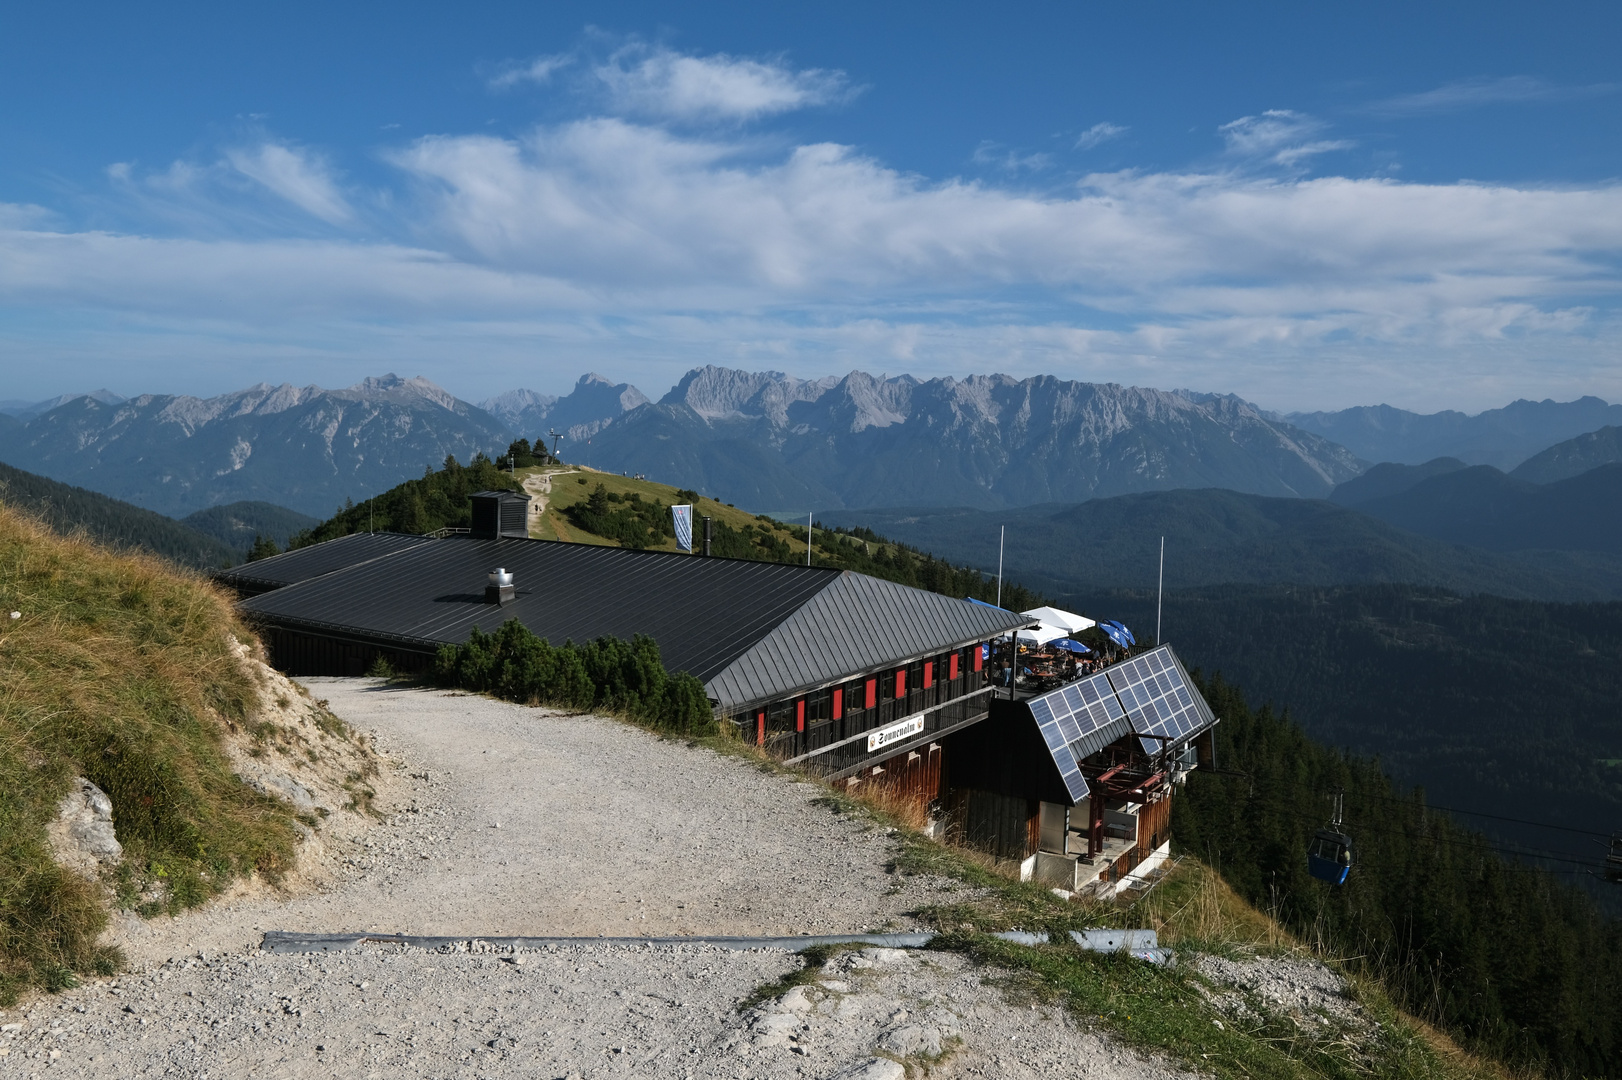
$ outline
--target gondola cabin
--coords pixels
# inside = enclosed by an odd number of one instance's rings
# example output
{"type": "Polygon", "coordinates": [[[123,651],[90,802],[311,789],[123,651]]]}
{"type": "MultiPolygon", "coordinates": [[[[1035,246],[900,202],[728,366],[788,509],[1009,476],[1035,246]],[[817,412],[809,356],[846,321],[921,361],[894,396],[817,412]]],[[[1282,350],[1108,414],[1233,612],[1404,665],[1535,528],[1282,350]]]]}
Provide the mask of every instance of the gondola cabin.
{"type": "Polygon", "coordinates": [[[1330,829],[1321,829],[1316,831],[1308,849],[1308,866],[1310,875],[1332,885],[1343,885],[1347,879],[1353,860],[1352,838],[1330,829]]]}

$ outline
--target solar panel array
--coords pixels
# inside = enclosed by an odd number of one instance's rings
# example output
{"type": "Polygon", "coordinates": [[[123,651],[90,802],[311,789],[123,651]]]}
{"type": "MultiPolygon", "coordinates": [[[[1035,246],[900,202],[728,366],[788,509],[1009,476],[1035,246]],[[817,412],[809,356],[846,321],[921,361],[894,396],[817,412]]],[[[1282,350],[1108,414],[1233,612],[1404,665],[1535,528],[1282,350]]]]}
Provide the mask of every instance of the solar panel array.
{"type": "MultiPolygon", "coordinates": [[[[1168,647],[1162,646],[1130,661],[1115,664],[1103,672],[1028,700],[1028,705],[1073,801],[1080,802],[1090,791],[1078,763],[1127,733],[1162,736],[1174,741],[1213,721],[1207,705],[1188,685],[1181,668],[1168,647]]],[[[1163,745],[1160,739],[1141,739],[1145,752],[1154,752],[1163,745]]]]}
{"type": "MultiPolygon", "coordinates": [[[[1180,668],[1164,646],[1134,659],[1121,662],[1108,668],[1106,673],[1133,725],[1133,730],[1141,734],[1162,736],[1169,740],[1176,740],[1202,726],[1206,720],[1195,693],[1187,685],[1180,668]]],[[[1145,752],[1154,752],[1165,744],[1159,739],[1141,739],[1145,752]]]]}
{"type": "Polygon", "coordinates": [[[1103,673],[1031,699],[1028,704],[1073,800],[1085,798],[1089,790],[1079,768],[1079,762],[1099,749],[1086,738],[1125,718],[1113,689],[1103,673]]]}

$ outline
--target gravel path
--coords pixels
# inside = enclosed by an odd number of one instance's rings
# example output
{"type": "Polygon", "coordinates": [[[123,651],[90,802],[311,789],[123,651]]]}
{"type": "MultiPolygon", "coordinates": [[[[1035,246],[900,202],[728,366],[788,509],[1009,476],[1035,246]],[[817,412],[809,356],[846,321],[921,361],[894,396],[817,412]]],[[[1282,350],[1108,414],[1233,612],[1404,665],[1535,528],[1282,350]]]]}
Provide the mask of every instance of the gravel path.
{"type": "Polygon", "coordinates": [[[1042,1009],[1008,1004],[990,972],[951,955],[874,950],[838,961],[819,984],[742,1015],[736,1007],[752,990],[800,967],[798,958],[779,951],[732,952],[696,945],[645,947],[582,945],[504,954],[376,947],[323,956],[270,955],[256,948],[265,929],[481,936],[847,933],[912,927],[906,910],[944,896],[951,883],[891,875],[892,839],[815,803],[819,788],[602,718],[569,716],[454,693],[395,690],[366,680],[309,680],[307,686],[400,766],[398,783],[380,785],[388,824],[324,838],[321,890],[289,899],[260,892],[178,918],[120,924],[135,973],[34,1001],[1,1016],[0,1076],[486,1076],[855,1077],[889,1080],[941,1053],[930,1075],[1151,1077],[1171,1074],[1042,1009]]]}

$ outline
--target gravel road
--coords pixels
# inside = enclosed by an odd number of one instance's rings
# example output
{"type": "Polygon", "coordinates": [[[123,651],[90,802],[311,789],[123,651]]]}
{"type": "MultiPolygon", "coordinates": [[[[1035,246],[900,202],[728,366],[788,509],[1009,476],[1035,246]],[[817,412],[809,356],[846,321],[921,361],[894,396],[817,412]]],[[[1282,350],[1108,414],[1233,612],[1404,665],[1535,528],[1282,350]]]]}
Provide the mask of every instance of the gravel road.
{"type": "Polygon", "coordinates": [[[329,955],[271,955],[257,950],[265,929],[483,936],[851,933],[913,927],[905,911],[949,894],[952,883],[889,874],[893,839],[816,803],[819,788],[610,720],[525,708],[474,696],[392,688],[368,680],[307,680],[308,688],[396,763],[393,781],[379,785],[387,823],[323,838],[313,891],[289,898],[260,890],[175,919],[119,923],[133,972],[0,1012],[0,1076],[858,1077],[893,1080],[932,1061],[929,1075],[1162,1077],[1175,1074],[1048,1010],[1006,1001],[997,973],[948,954],[871,950],[838,958],[818,983],[741,1014],[738,1002],[801,964],[784,951],[592,944],[503,953],[480,948],[434,952],[383,945],[329,955]]]}

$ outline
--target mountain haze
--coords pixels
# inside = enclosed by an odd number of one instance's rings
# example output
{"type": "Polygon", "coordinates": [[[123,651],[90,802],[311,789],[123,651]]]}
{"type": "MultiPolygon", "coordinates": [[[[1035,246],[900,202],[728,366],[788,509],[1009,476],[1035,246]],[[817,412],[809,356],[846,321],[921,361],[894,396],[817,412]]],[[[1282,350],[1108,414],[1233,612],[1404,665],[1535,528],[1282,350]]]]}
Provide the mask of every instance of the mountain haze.
{"type": "Polygon", "coordinates": [[[1539,552],[1535,557],[1476,549],[1408,531],[1364,513],[1320,500],[1284,499],[1205,489],[1133,494],[1072,505],[1040,505],[1011,510],[939,509],[836,511],[818,516],[825,524],[867,528],[952,561],[995,573],[1002,530],[1006,529],[1002,556],[1006,576],[1057,597],[1114,589],[1155,589],[1161,538],[1165,537],[1167,589],[1229,584],[1328,586],[1405,583],[1539,600],[1606,600],[1622,598],[1622,557],[1595,553],[1539,552]]]}
{"type": "Polygon", "coordinates": [[[1418,464],[1442,457],[1455,457],[1470,465],[1487,464],[1506,471],[1553,445],[1607,425],[1622,425],[1622,404],[1610,404],[1597,397],[1589,396],[1570,402],[1518,400],[1502,408],[1471,415],[1455,411],[1420,414],[1386,405],[1357,407],[1331,412],[1295,413],[1284,417],[1292,424],[1330,439],[1367,461],[1418,464]]]}
{"type": "MultiPolygon", "coordinates": [[[[608,425],[649,400],[641,391],[627,383],[616,384],[595,372],[580,377],[572,393],[559,398],[526,389],[509,391],[481,403],[480,407],[506,424],[513,432],[536,442],[545,436],[549,449],[553,443],[547,432],[557,429],[569,446],[584,442],[608,425]]],[[[561,443],[558,452],[565,452],[561,443]]]]}
{"type": "Polygon", "coordinates": [[[1555,445],[1524,461],[1509,474],[1513,477],[1539,484],[1546,484],[1580,475],[1602,465],[1622,462],[1622,427],[1608,426],[1555,445]]]}

